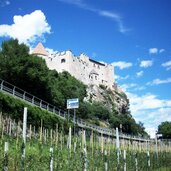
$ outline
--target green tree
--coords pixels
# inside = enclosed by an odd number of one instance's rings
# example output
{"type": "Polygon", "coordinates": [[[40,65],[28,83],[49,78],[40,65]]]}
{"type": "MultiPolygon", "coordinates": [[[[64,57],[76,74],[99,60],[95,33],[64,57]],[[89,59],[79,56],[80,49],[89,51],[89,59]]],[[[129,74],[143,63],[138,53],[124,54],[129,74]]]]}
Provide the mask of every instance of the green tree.
{"type": "MultiPolygon", "coordinates": [[[[117,92],[118,95],[126,100],[128,105],[124,106],[119,113],[115,108],[114,103],[113,104],[113,112],[102,103],[91,101],[91,103],[83,101],[87,95],[86,90],[86,86],[81,82],[67,72],[58,73],[57,71],[53,70],[49,70],[46,64],[45,60],[35,55],[29,55],[29,49],[26,45],[18,43],[18,40],[10,40],[2,43],[0,54],[0,78],[5,80],[26,91],[58,107],[62,109],[66,109],[66,100],[73,98],[79,98],[80,103],[80,107],[77,111],[77,115],[81,118],[94,120],[98,121],[99,119],[104,121],[108,120],[112,128],[119,127],[122,123],[122,128],[123,132],[138,134],[138,133],[143,134],[144,130],[142,126],[137,124],[134,119],[133,119],[129,110],[129,101],[124,93],[121,94],[117,92]]],[[[106,96],[109,98],[111,93],[113,93],[112,90],[105,89],[109,96],[106,96]]]]}
{"type": "Polygon", "coordinates": [[[36,57],[38,56],[29,55],[29,49],[26,45],[18,43],[18,40],[8,40],[10,41],[3,42],[2,45],[2,49],[0,52],[0,78],[1,78],[33,94],[38,97],[48,101],[51,99],[49,92],[47,77],[48,69],[46,65],[45,61],[40,58],[36,57]]]}
{"type": "Polygon", "coordinates": [[[158,127],[158,132],[160,135],[161,133],[163,138],[171,139],[171,122],[165,121],[166,122],[162,122],[158,127]]]}
{"type": "Polygon", "coordinates": [[[69,98],[79,98],[81,103],[86,95],[86,86],[82,83],[73,77],[67,72],[59,73],[53,69],[53,71],[49,70],[44,60],[38,56],[29,54],[29,49],[26,45],[18,43],[18,40],[10,40],[2,43],[2,47],[0,53],[0,78],[5,80],[38,97],[48,102],[58,106],[60,108],[66,108],[66,100],[69,98]]]}
{"type": "Polygon", "coordinates": [[[93,119],[92,115],[91,114],[91,104],[87,102],[81,102],[79,106],[79,108],[77,112],[77,116],[84,119],[92,118],[93,119]]]}

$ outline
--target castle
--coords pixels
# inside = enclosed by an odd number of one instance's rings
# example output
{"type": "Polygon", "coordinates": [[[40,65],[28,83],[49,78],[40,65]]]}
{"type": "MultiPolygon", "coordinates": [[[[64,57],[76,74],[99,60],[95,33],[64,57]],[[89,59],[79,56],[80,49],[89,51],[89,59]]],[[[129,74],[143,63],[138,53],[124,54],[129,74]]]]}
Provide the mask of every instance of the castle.
{"type": "Polygon", "coordinates": [[[49,69],[53,70],[54,69],[59,72],[67,71],[68,72],[73,76],[84,83],[84,84],[89,85],[93,84],[94,85],[103,85],[108,87],[113,88],[114,84],[114,68],[115,67],[110,64],[102,63],[89,58],[89,57],[83,54],[82,54],[78,57],[74,56],[71,51],[58,52],[56,53],[51,54],[47,52],[41,43],[39,43],[34,50],[32,54],[33,54],[37,55],[45,59],[47,65],[49,69]]]}

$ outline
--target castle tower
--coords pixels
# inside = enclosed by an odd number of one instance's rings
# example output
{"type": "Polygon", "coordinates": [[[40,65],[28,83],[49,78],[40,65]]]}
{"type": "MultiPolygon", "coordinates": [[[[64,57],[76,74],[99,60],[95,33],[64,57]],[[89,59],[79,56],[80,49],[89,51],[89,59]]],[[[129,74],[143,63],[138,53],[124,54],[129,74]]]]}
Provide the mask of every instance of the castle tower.
{"type": "Polygon", "coordinates": [[[42,44],[42,43],[39,42],[35,49],[33,50],[32,54],[38,55],[39,57],[39,55],[42,56],[48,56],[48,52],[47,52],[42,44]]]}

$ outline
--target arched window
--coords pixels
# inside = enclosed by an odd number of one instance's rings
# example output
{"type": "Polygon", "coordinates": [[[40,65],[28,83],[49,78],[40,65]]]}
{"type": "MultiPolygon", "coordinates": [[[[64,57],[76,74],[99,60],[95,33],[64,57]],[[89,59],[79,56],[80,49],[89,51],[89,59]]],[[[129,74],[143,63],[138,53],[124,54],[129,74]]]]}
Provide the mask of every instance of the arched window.
{"type": "Polygon", "coordinates": [[[64,59],[65,58],[61,59],[61,63],[65,63],[67,61],[64,59]]]}

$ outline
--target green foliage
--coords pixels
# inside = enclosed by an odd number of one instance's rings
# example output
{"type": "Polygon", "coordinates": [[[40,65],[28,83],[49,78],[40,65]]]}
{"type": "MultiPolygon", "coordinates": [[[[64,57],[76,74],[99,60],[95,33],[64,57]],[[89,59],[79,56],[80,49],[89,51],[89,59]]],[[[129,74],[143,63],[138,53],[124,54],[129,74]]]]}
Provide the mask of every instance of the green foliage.
{"type": "Polygon", "coordinates": [[[53,71],[49,70],[44,60],[39,57],[34,55],[30,55],[29,52],[28,47],[23,44],[19,44],[17,40],[11,40],[2,43],[2,49],[0,52],[0,78],[13,84],[36,96],[57,106],[62,108],[66,108],[66,100],[70,98],[79,98],[80,101],[83,101],[83,99],[86,95],[86,86],[66,72],[58,73],[54,70],[53,71]]]}
{"type": "Polygon", "coordinates": [[[94,116],[98,118],[103,120],[107,120],[109,117],[109,109],[108,111],[107,107],[105,107],[102,103],[98,102],[93,102],[92,108],[92,112],[94,116]]]}
{"type": "Polygon", "coordinates": [[[100,84],[99,87],[104,90],[106,90],[107,86],[106,86],[102,84],[100,84]]]}
{"type": "Polygon", "coordinates": [[[171,139],[171,122],[165,121],[166,122],[162,122],[158,127],[158,133],[162,134],[162,138],[164,138],[171,139]]]}
{"type": "MultiPolygon", "coordinates": [[[[6,114],[10,116],[11,118],[16,120],[17,121],[22,121],[23,119],[23,113],[24,107],[27,107],[28,109],[28,117],[27,119],[29,124],[31,124],[37,128],[39,128],[41,120],[43,121],[43,124],[45,128],[55,128],[57,123],[59,123],[58,124],[60,128],[63,123],[64,125],[64,121],[55,115],[51,113],[41,109],[37,107],[32,106],[22,101],[9,96],[4,94],[0,92],[0,112],[1,110],[3,114],[6,114]]],[[[68,125],[67,129],[69,127],[68,125]]]]}
{"type": "Polygon", "coordinates": [[[124,132],[130,134],[144,136],[142,137],[147,136],[148,136],[143,125],[143,123],[139,122],[138,125],[133,117],[132,119],[132,116],[128,114],[120,114],[116,111],[114,109],[112,114],[110,114],[109,121],[110,124],[112,128],[116,128],[117,127],[121,129],[123,133],[124,132]]]}
{"type": "MultiPolygon", "coordinates": [[[[2,43],[2,47],[0,53],[0,78],[8,82],[13,84],[18,87],[38,97],[43,100],[56,106],[62,109],[66,109],[66,100],[72,98],[79,98],[80,103],[80,107],[77,111],[77,116],[86,119],[90,118],[92,119],[109,120],[109,121],[113,128],[117,127],[122,123],[124,132],[138,134],[139,130],[138,126],[135,121],[131,116],[129,110],[129,106],[123,108],[120,116],[115,110],[111,113],[109,109],[102,103],[92,101],[92,97],[90,97],[90,103],[82,101],[87,96],[86,91],[86,86],[81,82],[76,79],[67,72],[59,73],[54,70],[49,70],[46,64],[45,60],[37,56],[29,54],[29,49],[26,45],[18,43],[18,40],[10,40],[2,43]],[[124,113],[124,117],[122,116],[124,113]]],[[[13,100],[5,98],[3,106],[8,113],[12,112],[14,117],[17,119],[21,117],[18,113],[22,114],[23,108],[18,106],[13,100]]],[[[32,116],[33,122],[37,122],[40,117],[41,113],[37,107],[32,110],[32,116]]],[[[102,85],[100,85],[100,88],[105,90],[107,93],[106,99],[114,106],[114,104],[110,95],[114,93],[109,89],[102,85]]],[[[125,99],[129,102],[125,94],[116,93],[120,96],[125,99]]],[[[44,117],[47,122],[51,122],[49,118],[44,117]]],[[[19,103],[18,100],[16,103],[19,103]]]]}
{"type": "Polygon", "coordinates": [[[23,44],[19,45],[17,40],[10,40],[2,43],[2,49],[0,53],[0,69],[1,67],[0,74],[0,78],[1,78],[33,94],[48,101],[51,99],[49,92],[49,89],[47,79],[48,68],[47,67],[45,61],[40,58],[30,55],[29,56],[29,52],[28,47],[23,44]]]}
{"type": "MultiPolygon", "coordinates": [[[[128,171],[140,170],[143,171],[170,171],[171,165],[171,154],[169,146],[167,146],[167,152],[165,147],[161,145],[161,148],[158,153],[158,159],[156,156],[155,149],[152,145],[149,154],[149,158],[147,155],[146,147],[140,146],[137,150],[132,143],[128,147],[125,143],[124,148],[120,148],[119,159],[119,164],[117,161],[117,149],[113,145],[113,144],[108,142],[104,143],[104,148],[107,153],[104,152],[102,153],[100,145],[98,142],[98,134],[94,133],[93,147],[89,140],[86,139],[86,157],[83,152],[81,136],[77,137],[77,141],[72,135],[72,141],[71,151],[68,147],[67,140],[68,136],[63,135],[63,133],[58,132],[59,138],[56,146],[55,136],[52,142],[51,137],[46,135],[46,143],[44,140],[41,144],[39,140],[33,135],[31,139],[27,138],[26,145],[26,154],[24,160],[25,165],[22,169],[32,171],[38,170],[43,171],[51,170],[49,169],[50,161],[52,158],[49,150],[51,146],[53,149],[53,170],[68,171],[68,170],[77,171],[84,170],[83,166],[86,161],[87,166],[87,170],[96,170],[100,171],[105,170],[105,163],[107,162],[108,166],[108,170],[112,171],[115,170],[121,171],[124,170],[124,165],[128,171]],[[124,150],[126,150],[126,159],[124,159],[124,150]],[[137,159],[137,166],[136,168],[135,159],[137,159]],[[148,161],[150,161],[150,165],[148,165],[148,161]]],[[[8,135],[4,135],[4,136],[0,138],[0,170],[4,170],[3,166],[5,165],[8,166],[8,170],[21,170],[22,162],[21,160],[22,156],[21,150],[22,146],[22,138],[17,139],[15,136],[9,137],[8,135]],[[9,143],[9,149],[6,155],[7,162],[4,161],[4,145],[5,141],[9,143]]],[[[37,133],[39,136],[40,132],[37,133]]]]}
{"type": "Polygon", "coordinates": [[[115,90],[115,93],[122,98],[124,98],[127,102],[128,103],[129,103],[129,99],[128,99],[126,94],[124,93],[119,93],[119,92],[115,90]]]}
{"type": "Polygon", "coordinates": [[[83,102],[85,103],[80,103],[78,113],[77,111],[77,116],[83,119],[87,119],[91,117],[91,104],[87,102],[83,102]]]}
{"type": "MultiPolygon", "coordinates": [[[[53,103],[62,108],[66,108],[66,100],[68,99],[75,98],[79,98],[79,101],[82,102],[83,102],[84,97],[86,97],[86,86],[84,84],[77,80],[73,77],[67,72],[62,72],[64,73],[59,73],[57,77],[53,80],[51,78],[50,84],[49,82],[50,89],[53,93],[52,99],[53,103]]],[[[53,71],[54,73],[56,72],[54,71],[53,71]]]]}
{"type": "Polygon", "coordinates": [[[99,118],[97,119],[106,120],[109,118],[109,113],[110,113],[109,111],[102,103],[98,102],[93,102],[92,104],[87,102],[83,102],[85,103],[81,103],[80,106],[78,113],[79,116],[85,119],[91,118],[92,119],[99,118]]]}

